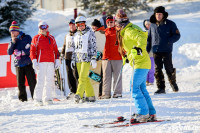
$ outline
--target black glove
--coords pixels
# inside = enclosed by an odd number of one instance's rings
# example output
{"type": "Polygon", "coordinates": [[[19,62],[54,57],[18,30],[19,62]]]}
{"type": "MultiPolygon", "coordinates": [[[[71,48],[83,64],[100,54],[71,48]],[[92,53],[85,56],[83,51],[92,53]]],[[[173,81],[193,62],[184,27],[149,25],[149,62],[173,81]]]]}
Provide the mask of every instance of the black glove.
{"type": "Polygon", "coordinates": [[[142,53],[142,49],[138,47],[133,46],[135,47],[132,48],[137,50],[137,55],[141,55],[142,53]]]}

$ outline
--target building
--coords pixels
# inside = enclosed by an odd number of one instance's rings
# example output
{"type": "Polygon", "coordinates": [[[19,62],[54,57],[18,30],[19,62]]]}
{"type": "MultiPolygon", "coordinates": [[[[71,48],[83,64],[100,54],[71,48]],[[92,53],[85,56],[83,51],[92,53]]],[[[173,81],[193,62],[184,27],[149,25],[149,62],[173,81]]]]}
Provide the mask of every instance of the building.
{"type": "Polygon", "coordinates": [[[41,8],[53,11],[58,10],[63,10],[67,8],[76,8],[77,6],[77,1],[75,0],[35,0],[35,5],[38,5],[37,8],[41,8]]]}

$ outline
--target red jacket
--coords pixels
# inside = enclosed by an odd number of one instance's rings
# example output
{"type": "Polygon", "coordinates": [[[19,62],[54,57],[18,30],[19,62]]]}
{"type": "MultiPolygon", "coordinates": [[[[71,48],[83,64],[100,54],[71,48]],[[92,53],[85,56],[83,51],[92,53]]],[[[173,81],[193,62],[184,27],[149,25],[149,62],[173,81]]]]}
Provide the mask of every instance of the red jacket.
{"type": "Polygon", "coordinates": [[[40,34],[37,35],[33,37],[31,44],[30,52],[30,56],[31,60],[36,59],[37,59],[38,62],[55,62],[55,59],[59,59],[59,53],[56,42],[53,36],[49,34],[49,33],[48,31],[46,38],[44,35],[40,34]]]}
{"type": "Polygon", "coordinates": [[[116,34],[116,30],[113,26],[113,28],[108,28],[105,30],[106,42],[105,47],[103,53],[103,58],[101,59],[106,60],[104,59],[113,60],[122,60],[122,58],[119,52],[118,53],[118,49],[119,45],[118,44],[116,45],[115,46],[116,42],[116,38],[117,40],[116,34]]]}

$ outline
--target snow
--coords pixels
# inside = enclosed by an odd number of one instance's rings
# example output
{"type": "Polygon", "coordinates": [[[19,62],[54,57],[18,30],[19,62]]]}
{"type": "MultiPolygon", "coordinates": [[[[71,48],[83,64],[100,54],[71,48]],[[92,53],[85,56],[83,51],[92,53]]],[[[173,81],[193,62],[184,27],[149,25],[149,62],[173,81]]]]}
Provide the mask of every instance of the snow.
{"type": "MultiPolygon", "coordinates": [[[[108,132],[133,132],[140,133],[148,132],[163,133],[167,132],[180,133],[200,133],[200,39],[199,34],[200,28],[200,0],[187,1],[183,0],[175,0],[169,3],[164,0],[151,3],[151,7],[155,7],[161,5],[165,6],[166,10],[169,14],[169,19],[173,20],[177,25],[181,34],[181,38],[178,42],[174,44],[173,57],[174,66],[177,68],[177,83],[180,89],[178,93],[173,93],[165,74],[166,88],[167,95],[152,95],[156,90],[156,85],[150,86],[147,87],[157,111],[157,117],[161,119],[172,120],[166,122],[141,124],[133,127],[115,128],[103,128],[83,127],[83,125],[90,124],[96,124],[115,120],[119,116],[125,116],[126,118],[130,118],[130,110],[135,113],[135,109],[129,90],[129,82],[131,75],[132,68],[127,64],[123,67],[123,98],[107,100],[98,100],[94,103],[90,103],[74,104],[74,102],[70,100],[65,100],[59,90],[53,91],[57,97],[62,100],[51,105],[45,106],[34,106],[33,100],[31,100],[29,90],[27,87],[28,97],[29,97],[28,102],[23,103],[18,101],[17,96],[18,91],[17,88],[6,88],[0,91],[0,131],[5,133],[10,132],[65,132],[69,133],[74,132],[93,132],[97,133],[108,132]]],[[[50,27],[50,31],[55,37],[59,47],[63,46],[64,36],[68,30],[67,23],[73,16],[73,10],[70,9],[63,12],[59,11],[53,12],[45,10],[39,10],[33,14],[35,15],[27,20],[23,27],[23,31],[31,35],[32,37],[37,34],[38,30],[37,25],[40,20],[46,20],[50,27]]],[[[131,22],[142,27],[143,20],[149,17],[154,12],[147,13],[143,11],[138,11],[131,16],[131,22]]],[[[99,18],[100,15],[88,19],[87,25],[95,18],[99,18]]],[[[0,43],[7,42],[9,41],[9,37],[0,40],[0,43]]]]}

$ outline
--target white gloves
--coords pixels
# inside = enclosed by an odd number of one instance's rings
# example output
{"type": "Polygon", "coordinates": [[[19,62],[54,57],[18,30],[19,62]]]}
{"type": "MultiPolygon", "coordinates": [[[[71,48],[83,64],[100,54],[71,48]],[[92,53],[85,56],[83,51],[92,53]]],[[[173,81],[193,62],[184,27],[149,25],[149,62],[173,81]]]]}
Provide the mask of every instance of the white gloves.
{"type": "Polygon", "coordinates": [[[93,67],[91,68],[96,68],[97,66],[96,59],[92,59],[90,63],[90,65],[93,67]]]}
{"type": "Polygon", "coordinates": [[[71,62],[71,69],[74,69],[75,65],[75,61],[73,59],[71,62]]]}
{"type": "Polygon", "coordinates": [[[37,61],[37,59],[33,59],[32,61],[33,65],[32,64],[33,69],[38,70],[39,70],[39,65],[37,61]]]}
{"type": "Polygon", "coordinates": [[[58,59],[55,60],[55,66],[54,64],[55,69],[58,69],[60,66],[60,60],[58,59]]]}

